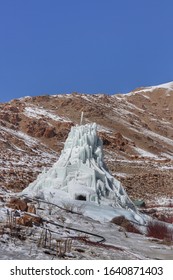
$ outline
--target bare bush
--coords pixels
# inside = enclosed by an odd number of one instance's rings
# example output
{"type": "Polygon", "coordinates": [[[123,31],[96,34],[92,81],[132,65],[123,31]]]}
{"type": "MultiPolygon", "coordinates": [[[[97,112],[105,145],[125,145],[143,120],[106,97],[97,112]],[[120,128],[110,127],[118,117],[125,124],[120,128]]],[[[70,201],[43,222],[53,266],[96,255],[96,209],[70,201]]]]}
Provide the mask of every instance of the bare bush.
{"type": "Polygon", "coordinates": [[[111,221],[111,222],[120,226],[127,232],[133,232],[131,233],[141,234],[141,233],[134,224],[127,219],[123,216],[117,216],[119,217],[114,217],[111,221]]]}
{"type": "Polygon", "coordinates": [[[169,214],[166,215],[162,214],[160,215],[155,215],[158,220],[168,223],[173,224],[173,215],[167,215],[169,214]]]}
{"type": "Polygon", "coordinates": [[[173,230],[166,225],[167,224],[157,221],[149,221],[147,227],[147,236],[149,237],[153,237],[159,239],[171,241],[173,241],[173,230]]]}

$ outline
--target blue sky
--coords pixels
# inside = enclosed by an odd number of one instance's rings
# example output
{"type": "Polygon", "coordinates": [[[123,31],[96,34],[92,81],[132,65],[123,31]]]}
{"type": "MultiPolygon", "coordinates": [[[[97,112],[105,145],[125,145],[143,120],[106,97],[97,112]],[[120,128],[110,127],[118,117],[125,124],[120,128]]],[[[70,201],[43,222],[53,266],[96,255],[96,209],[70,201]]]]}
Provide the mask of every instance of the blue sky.
{"type": "Polygon", "coordinates": [[[173,38],[172,34],[173,26],[173,0],[68,0],[0,0],[0,102],[24,96],[75,92],[86,93],[104,93],[111,94],[128,92],[136,87],[153,85],[173,81],[173,38]]]}

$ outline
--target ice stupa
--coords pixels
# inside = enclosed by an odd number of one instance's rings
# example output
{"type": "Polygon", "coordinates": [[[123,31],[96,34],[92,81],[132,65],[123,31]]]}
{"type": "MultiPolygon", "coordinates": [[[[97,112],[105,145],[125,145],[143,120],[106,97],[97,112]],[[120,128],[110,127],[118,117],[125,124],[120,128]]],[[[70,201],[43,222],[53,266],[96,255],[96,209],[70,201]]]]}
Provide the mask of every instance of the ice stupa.
{"type": "Polygon", "coordinates": [[[47,171],[42,172],[35,181],[30,184],[23,192],[23,194],[27,194],[31,196],[37,196],[50,201],[50,198],[55,196],[62,197],[68,197],[74,200],[81,200],[91,202],[100,205],[110,205],[113,207],[117,207],[122,208],[136,212],[137,211],[135,206],[130,199],[119,181],[112,176],[105,165],[103,158],[103,153],[102,142],[97,134],[97,127],[95,123],[91,123],[93,124],[79,125],[72,127],[58,161],[47,171]]]}

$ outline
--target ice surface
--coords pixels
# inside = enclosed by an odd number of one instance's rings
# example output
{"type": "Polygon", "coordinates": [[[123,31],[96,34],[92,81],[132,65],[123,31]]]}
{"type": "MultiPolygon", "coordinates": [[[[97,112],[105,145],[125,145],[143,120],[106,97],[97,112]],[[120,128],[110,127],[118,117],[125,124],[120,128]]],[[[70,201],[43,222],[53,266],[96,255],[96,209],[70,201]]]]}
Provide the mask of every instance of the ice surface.
{"type": "Polygon", "coordinates": [[[97,205],[113,207],[112,209],[118,208],[130,211],[129,215],[132,215],[137,222],[143,222],[135,206],[130,199],[119,181],[112,176],[108,170],[104,162],[103,157],[102,141],[99,138],[97,134],[97,127],[95,123],[89,124],[72,127],[58,161],[46,172],[41,173],[36,180],[29,185],[23,192],[23,194],[40,197],[49,201],[54,200],[66,199],[76,201],[83,201],[97,205]]]}

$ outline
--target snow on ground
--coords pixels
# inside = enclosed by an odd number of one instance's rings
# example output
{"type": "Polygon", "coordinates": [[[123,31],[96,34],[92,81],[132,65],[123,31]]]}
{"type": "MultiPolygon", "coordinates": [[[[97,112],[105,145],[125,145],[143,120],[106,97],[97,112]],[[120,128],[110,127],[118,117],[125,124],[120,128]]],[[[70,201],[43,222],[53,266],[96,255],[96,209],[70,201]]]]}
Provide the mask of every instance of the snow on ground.
{"type": "Polygon", "coordinates": [[[112,130],[106,127],[101,125],[97,125],[97,130],[100,132],[104,132],[109,134],[112,133],[112,130]]]}
{"type": "Polygon", "coordinates": [[[143,133],[146,135],[150,136],[156,139],[156,140],[158,139],[162,141],[163,144],[164,142],[169,145],[173,146],[173,140],[167,137],[161,135],[152,131],[146,130],[148,129],[143,129],[143,133]]]}
{"type": "Polygon", "coordinates": [[[116,113],[117,116],[113,119],[119,123],[121,123],[126,126],[127,126],[129,130],[137,132],[139,132],[139,127],[141,127],[137,124],[139,124],[138,120],[138,116],[130,111],[126,110],[122,108],[120,109],[113,109],[116,113]],[[133,121],[136,126],[136,127],[133,125],[131,124],[129,127],[129,122],[127,118],[128,116],[129,114],[132,118],[136,118],[135,117],[137,118],[133,121]]]}
{"type": "Polygon", "coordinates": [[[44,117],[47,117],[55,121],[68,122],[69,120],[69,119],[61,117],[50,112],[42,108],[37,107],[33,106],[35,107],[31,106],[33,107],[25,107],[25,109],[24,113],[27,117],[31,118],[35,118],[40,119],[44,117]]]}
{"type": "Polygon", "coordinates": [[[89,98],[86,94],[81,94],[80,96],[84,99],[91,103],[93,100],[93,96],[91,94],[89,98]]]}
{"type": "Polygon", "coordinates": [[[158,169],[161,170],[170,170],[168,171],[173,170],[173,166],[172,165],[170,166],[165,165],[160,167],[159,165],[158,169]]]}
{"type": "Polygon", "coordinates": [[[131,161],[133,160],[123,159],[118,160],[120,159],[116,159],[117,164],[118,163],[131,164],[133,163],[141,165],[139,164],[144,164],[147,163],[142,160],[135,160],[131,161]]]}
{"type": "MultiPolygon", "coordinates": [[[[0,170],[6,171],[13,170],[15,167],[16,173],[24,171],[25,173],[26,171],[26,177],[28,172],[40,172],[41,166],[40,168],[40,163],[41,161],[44,166],[45,164],[50,165],[50,162],[54,162],[57,158],[58,156],[54,151],[46,149],[48,148],[39,142],[40,141],[24,133],[10,129],[6,127],[0,127],[2,135],[3,133],[4,135],[4,139],[6,139],[6,134],[7,134],[17,140],[19,139],[20,140],[24,142],[31,152],[32,153],[26,153],[26,151],[12,143],[10,144],[9,149],[7,155],[2,149],[1,153],[0,166],[0,170]]],[[[5,183],[6,183],[11,180],[8,175],[5,178],[5,183]]],[[[8,140],[4,141],[5,142],[8,140]]]]}
{"type": "Polygon", "coordinates": [[[173,160],[173,152],[172,154],[170,153],[161,153],[161,156],[168,158],[171,160],[173,160]]]}
{"type": "Polygon", "coordinates": [[[138,147],[133,147],[133,149],[137,152],[143,157],[151,158],[158,159],[160,158],[156,155],[152,153],[138,147]]]}
{"type": "Polygon", "coordinates": [[[52,98],[57,97],[62,98],[66,97],[67,98],[71,98],[71,94],[69,93],[65,93],[67,94],[52,94],[48,96],[52,98]]]}
{"type": "MultiPolygon", "coordinates": [[[[37,204],[37,214],[48,221],[53,221],[56,225],[46,222],[46,228],[52,231],[52,244],[56,249],[56,239],[71,238],[73,241],[71,251],[64,256],[65,259],[73,259],[77,260],[84,259],[94,259],[92,260],[101,259],[113,260],[138,259],[173,259],[172,247],[151,240],[143,235],[136,234],[122,231],[121,227],[109,222],[113,215],[110,215],[109,210],[95,205],[84,205],[80,208],[78,204],[74,204],[70,207],[80,214],[70,213],[60,209],[54,205],[48,205],[44,202],[40,202],[37,204]],[[105,240],[104,242],[95,244],[88,244],[82,243],[74,238],[88,235],[90,241],[99,241],[102,236],[105,240]],[[100,236],[99,238],[86,233],[85,231],[92,234],[96,234],[100,236]],[[79,230],[84,231],[84,232],[79,232],[79,230]]],[[[21,234],[23,232],[25,236],[25,240],[21,240],[11,236],[8,231],[4,234],[0,234],[0,259],[61,259],[61,257],[50,251],[50,255],[45,253],[48,249],[37,245],[40,241],[40,237],[43,232],[43,228],[39,226],[35,226],[31,228],[27,227],[22,227],[21,234]]],[[[7,207],[0,201],[0,226],[7,221],[7,207]]],[[[124,209],[122,213],[120,208],[119,211],[119,215],[124,214],[124,209]]]]}
{"type": "Polygon", "coordinates": [[[169,90],[173,89],[173,82],[170,82],[166,83],[158,85],[151,87],[155,89],[156,88],[160,88],[171,89],[169,90]]]}
{"type": "Polygon", "coordinates": [[[161,206],[165,206],[164,207],[168,205],[168,206],[171,205],[173,206],[173,196],[169,198],[167,197],[162,197],[164,196],[154,199],[156,198],[154,198],[150,203],[150,204],[154,203],[153,204],[161,206]]]}
{"type": "Polygon", "coordinates": [[[123,177],[123,178],[127,177],[127,173],[119,172],[115,172],[114,171],[113,176],[123,177]]]}
{"type": "Polygon", "coordinates": [[[37,143],[39,142],[34,138],[30,136],[27,135],[27,134],[20,131],[16,131],[12,129],[2,126],[0,126],[1,131],[4,131],[23,140],[27,146],[31,146],[30,147],[36,144],[37,143]]]}
{"type": "Polygon", "coordinates": [[[146,99],[150,100],[150,97],[146,95],[142,94],[142,96],[146,99]]]}
{"type": "Polygon", "coordinates": [[[151,117],[150,120],[156,122],[159,126],[160,124],[167,127],[168,128],[170,128],[168,129],[173,131],[172,123],[164,120],[165,119],[161,119],[159,120],[155,118],[151,117]]]}
{"type": "MultiPolygon", "coordinates": [[[[127,106],[133,110],[135,109],[139,112],[144,113],[145,111],[145,110],[138,107],[130,102],[129,103],[126,99],[125,103],[129,105],[127,106]]],[[[138,117],[139,116],[131,112],[131,114],[133,114],[138,117]]]]}
{"type": "Polygon", "coordinates": [[[24,101],[27,99],[31,99],[33,97],[31,96],[23,96],[25,97],[17,98],[17,100],[24,101]]]}
{"type": "MultiPolygon", "coordinates": [[[[143,224],[145,223],[145,216],[144,216],[137,211],[135,214],[132,210],[131,210],[118,207],[112,207],[111,203],[110,201],[110,206],[107,200],[102,199],[102,204],[92,203],[94,202],[82,201],[82,202],[71,198],[69,194],[65,193],[62,191],[58,191],[57,190],[55,194],[53,188],[50,187],[50,192],[52,194],[50,197],[50,194],[47,196],[47,201],[51,202],[55,204],[63,206],[64,205],[72,206],[75,208],[82,209],[82,213],[86,216],[92,218],[90,219],[96,220],[100,222],[107,222],[111,220],[115,217],[124,216],[127,220],[132,221],[136,223],[143,224]]],[[[25,195],[24,191],[21,195],[24,193],[25,195]]],[[[34,195],[34,191],[33,194],[31,195],[34,195]]]]}
{"type": "MultiPolygon", "coordinates": [[[[124,95],[130,96],[135,95],[137,93],[151,92],[155,90],[156,89],[167,89],[168,91],[173,90],[173,82],[169,82],[169,83],[160,84],[155,86],[151,86],[142,88],[140,90],[136,90],[132,92],[127,93],[124,95]]],[[[144,97],[148,98],[145,96],[144,96],[144,97]]]]}

